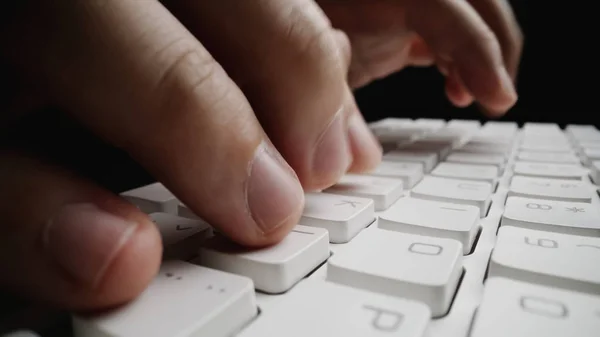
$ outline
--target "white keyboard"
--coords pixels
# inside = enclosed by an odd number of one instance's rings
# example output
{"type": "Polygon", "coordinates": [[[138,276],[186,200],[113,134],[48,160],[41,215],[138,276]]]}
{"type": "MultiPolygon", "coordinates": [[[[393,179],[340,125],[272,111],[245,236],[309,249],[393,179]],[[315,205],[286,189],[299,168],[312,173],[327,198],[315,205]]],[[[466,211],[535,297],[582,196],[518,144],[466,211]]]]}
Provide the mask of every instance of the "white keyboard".
{"type": "Polygon", "coordinates": [[[278,245],[257,251],[231,250],[231,243],[214,233],[210,226],[193,214],[159,183],[122,193],[151,216],[160,228],[165,246],[165,259],[158,276],[140,297],[123,308],[95,317],[73,316],[74,337],[321,337],[403,336],[408,337],[517,337],[600,336],[600,195],[600,132],[593,127],[572,125],[563,130],[554,124],[527,123],[521,128],[512,123],[453,120],[411,120],[390,118],[370,124],[385,148],[384,163],[369,175],[347,175],[336,185],[320,193],[307,193],[304,213],[296,228],[278,245]]]}

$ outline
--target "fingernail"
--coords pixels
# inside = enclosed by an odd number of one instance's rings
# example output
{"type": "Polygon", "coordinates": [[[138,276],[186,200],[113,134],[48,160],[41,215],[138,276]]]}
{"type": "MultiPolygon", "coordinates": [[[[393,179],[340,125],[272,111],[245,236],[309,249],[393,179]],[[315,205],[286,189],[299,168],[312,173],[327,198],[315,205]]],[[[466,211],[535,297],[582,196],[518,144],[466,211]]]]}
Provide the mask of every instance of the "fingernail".
{"type": "Polygon", "coordinates": [[[256,154],[251,167],[250,176],[247,188],[247,200],[251,215],[261,230],[265,233],[272,231],[283,224],[303,206],[303,200],[304,196],[302,187],[293,171],[279,154],[264,143],[257,150],[256,154]]]}
{"type": "Polygon", "coordinates": [[[102,279],[106,271],[120,251],[134,234],[137,223],[126,220],[107,212],[92,204],[83,203],[63,206],[55,216],[47,222],[43,235],[44,246],[50,257],[71,276],[76,280],[94,289],[102,279]]]}
{"type": "Polygon", "coordinates": [[[318,141],[313,159],[313,173],[316,179],[327,183],[331,183],[345,173],[351,163],[351,156],[348,144],[348,140],[347,131],[343,123],[342,112],[339,112],[318,141]]]}
{"type": "Polygon", "coordinates": [[[504,93],[505,93],[507,100],[510,100],[512,104],[513,103],[517,101],[517,95],[513,81],[511,77],[507,71],[505,67],[500,67],[498,70],[498,75],[501,82],[502,88],[504,93]]]}

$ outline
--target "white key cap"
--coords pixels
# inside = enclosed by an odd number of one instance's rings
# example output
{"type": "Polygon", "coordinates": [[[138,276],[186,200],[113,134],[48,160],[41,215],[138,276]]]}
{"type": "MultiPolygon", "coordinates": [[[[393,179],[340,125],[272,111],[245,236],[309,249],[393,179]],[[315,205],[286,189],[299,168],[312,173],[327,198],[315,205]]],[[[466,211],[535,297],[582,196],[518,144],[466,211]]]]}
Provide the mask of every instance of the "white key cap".
{"type": "Polygon", "coordinates": [[[589,203],[591,202],[595,192],[588,183],[581,181],[554,179],[535,178],[529,177],[516,176],[512,178],[509,189],[508,196],[515,196],[538,199],[589,203]]]}
{"type": "Polygon", "coordinates": [[[418,163],[422,164],[425,172],[430,172],[433,168],[438,162],[438,154],[435,152],[423,152],[411,151],[395,150],[387,153],[383,155],[383,161],[400,162],[407,162],[418,163]]]}
{"type": "Polygon", "coordinates": [[[258,313],[252,281],[248,278],[202,267],[180,261],[164,261],[158,275],[139,297],[122,307],[96,316],[75,316],[73,324],[75,337],[162,337],[166,336],[189,337],[199,336],[226,337],[230,336],[253,319],[258,313]]]}
{"type": "Polygon", "coordinates": [[[519,197],[509,197],[507,200],[505,210],[502,216],[501,226],[512,226],[561,233],[577,235],[594,236],[600,237],[600,212],[597,206],[589,203],[578,203],[521,198],[519,197]]]}
{"type": "Polygon", "coordinates": [[[327,193],[373,199],[376,211],[380,211],[386,209],[403,195],[403,180],[390,178],[351,174],[347,174],[339,179],[338,183],[324,191],[327,193]]]}
{"type": "Polygon", "coordinates": [[[341,252],[336,252],[329,260],[327,267],[327,280],[354,287],[384,294],[420,301],[428,305],[434,317],[442,316],[448,311],[462,273],[462,245],[456,240],[444,239],[401,233],[373,228],[362,232],[341,252]]]}
{"type": "Polygon", "coordinates": [[[534,162],[552,163],[569,164],[580,164],[580,159],[572,153],[557,153],[541,152],[521,151],[517,156],[517,161],[534,162]]]}
{"type": "Polygon", "coordinates": [[[424,127],[430,128],[434,130],[442,128],[446,125],[446,121],[442,119],[421,118],[414,120],[414,125],[424,127]]]}
{"type": "Polygon", "coordinates": [[[177,214],[178,216],[190,219],[201,219],[190,209],[184,204],[180,202],[178,203],[177,214]]]}
{"type": "MultiPolygon", "coordinates": [[[[530,153],[534,152],[553,153],[571,153],[572,150],[569,144],[546,144],[537,142],[535,143],[530,142],[526,143],[523,143],[519,146],[520,150],[528,152],[524,157],[530,156],[530,153]]],[[[539,160],[539,157],[538,160],[531,159],[528,161],[547,161],[547,158],[541,158],[546,160],[539,160]]],[[[521,160],[528,160],[526,158],[521,160]]],[[[554,162],[553,160],[549,162],[554,162]]]]}
{"type": "Polygon", "coordinates": [[[436,237],[453,239],[459,241],[463,246],[463,254],[466,255],[471,251],[473,243],[479,230],[479,210],[476,206],[454,204],[423,200],[412,198],[402,198],[395,205],[380,215],[378,221],[378,228],[406,233],[436,237]]]}
{"type": "Polygon", "coordinates": [[[449,121],[446,125],[449,128],[464,129],[471,130],[475,129],[476,130],[480,128],[481,126],[481,122],[477,120],[470,120],[454,119],[449,121]]]}
{"type": "Polygon", "coordinates": [[[505,156],[496,154],[486,154],[474,153],[455,151],[449,155],[446,159],[446,161],[450,162],[466,164],[472,164],[495,165],[502,172],[504,168],[505,162],[505,156]]]}
{"type": "Polygon", "coordinates": [[[590,168],[590,173],[592,181],[597,185],[600,185],[600,161],[593,161],[590,168]]]}
{"type": "Polygon", "coordinates": [[[600,294],[600,242],[600,238],[595,238],[539,231],[507,226],[503,226],[499,230],[495,247],[490,258],[489,275],[509,278],[552,287],[556,287],[593,294],[600,294]]]}
{"type": "Polygon", "coordinates": [[[159,182],[137,188],[121,193],[121,196],[128,200],[139,208],[143,212],[149,214],[159,212],[168,213],[177,215],[178,199],[164,186],[159,182]]]}
{"type": "Polygon", "coordinates": [[[464,153],[487,154],[496,154],[504,156],[505,158],[508,156],[511,149],[510,147],[503,144],[489,144],[470,142],[457,149],[456,153],[464,153]]]}
{"type": "Polygon", "coordinates": [[[409,143],[402,146],[398,147],[398,150],[407,151],[411,152],[436,153],[438,160],[446,157],[451,151],[453,146],[451,142],[446,141],[424,140],[419,140],[413,143],[409,143]]]}
{"type": "Polygon", "coordinates": [[[376,169],[367,174],[371,175],[401,179],[403,183],[404,188],[410,189],[423,178],[424,174],[423,169],[424,171],[423,165],[419,163],[401,162],[382,161],[376,169]]]}
{"type": "Polygon", "coordinates": [[[575,336],[580,337],[597,337],[600,330],[600,297],[525,283],[502,278],[493,278],[486,280],[482,302],[474,319],[474,323],[470,337],[532,337],[536,336],[555,337],[575,336]]]}
{"type": "Polygon", "coordinates": [[[372,223],[375,219],[374,202],[370,199],[336,195],[325,193],[305,193],[305,206],[299,224],[306,226],[319,227],[327,230],[329,234],[329,240],[333,243],[344,243],[349,241],[363,229],[372,223]]]}
{"type": "Polygon", "coordinates": [[[3,335],[1,336],[3,337],[39,337],[39,335],[29,330],[18,330],[20,331],[16,331],[3,335]]]}
{"type": "Polygon", "coordinates": [[[497,180],[499,172],[498,171],[498,167],[490,165],[476,165],[452,163],[448,162],[442,162],[431,172],[431,175],[440,177],[462,179],[480,181],[488,182],[493,185],[497,180]]]}
{"type": "Polygon", "coordinates": [[[328,231],[319,228],[297,225],[280,243],[260,249],[245,249],[220,236],[216,236],[206,241],[200,249],[198,256],[193,262],[208,267],[246,276],[252,279],[256,289],[269,293],[281,293],[286,291],[330,257],[328,231]]]}
{"type": "Polygon", "coordinates": [[[485,182],[469,181],[454,179],[427,176],[418,184],[413,189],[410,195],[413,197],[427,200],[463,204],[477,206],[480,210],[480,217],[485,217],[491,202],[492,185],[485,182]]]}
{"type": "Polygon", "coordinates": [[[235,337],[262,337],[273,336],[298,337],[321,336],[325,337],[342,336],[346,337],[383,336],[425,337],[431,315],[428,307],[421,303],[379,294],[319,280],[307,280],[302,282],[296,287],[281,301],[276,310],[265,311],[251,324],[235,337]]]}
{"type": "Polygon", "coordinates": [[[149,216],[157,226],[161,235],[164,249],[163,256],[168,259],[172,258],[187,259],[193,256],[197,252],[197,248],[212,232],[209,226],[204,222],[200,220],[189,219],[166,213],[151,213],[149,216]]]}
{"type": "Polygon", "coordinates": [[[578,165],[568,164],[535,163],[521,162],[514,163],[514,174],[521,176],[545,178],[558,179],[581,180],[583,176],[585,176],[586,172],[584,168],[578,165]]]}

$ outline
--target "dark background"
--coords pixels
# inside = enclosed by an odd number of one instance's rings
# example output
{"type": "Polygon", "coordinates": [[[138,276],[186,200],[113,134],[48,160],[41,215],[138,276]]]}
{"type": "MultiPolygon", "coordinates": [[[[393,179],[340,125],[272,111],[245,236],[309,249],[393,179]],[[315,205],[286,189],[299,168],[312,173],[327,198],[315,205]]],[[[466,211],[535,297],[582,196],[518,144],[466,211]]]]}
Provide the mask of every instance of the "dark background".
{"type": "MultiPolygon", "coordinates": [[[[594,1],[551,1],[522,0],[512,2],[525,36],[524,50],[517,87],[520,102],[500,120],[515,121],[521,123],[528,121],[557,123],[562,126],[570,123],[593,124],[600,128],[598,101],[600,94],[597,44],[600,31],[597,24],[598,19],[589,5],[585,9],[582,4],[594,1]]],[[[59,113],[48,113],[26,121],[27,132],[19,131],[17,139],[24,147],[35,147],[35,151],[77,170],[110,189],[117,192],[147,183],[153,180],[123,153],[92,137],[59,113]],[[43,150],[33,143],[39,144],[43,139],[43,150]]],[[[360,108],[367,120],[371,121],[391,116],[416,118],[477,119],[484,121],[483,116],[473,107],[459,109],[450,105],[444,94],[443,79],[435,69],[408,69],[356,91],[356,98],[360,108]]],[[[24,322],[8,313],[23,306],[0,294],[0,332],[6,328],[19,326],[24,322]]]]}
{"type": "MultiPolygon", "coordinates": [[[[519,100],[517,104],[502,120],[516,121],[520,123],[527,121],[553,122],[562,125],[570,123],[579,123],[599,125],[600,119],[598,104],[600,93],[598,61],[599,19],[591,9],[590,5],[582,7],[588,1],[559,1],[513,0],[512,3],[525,37],[523,56],[517,86],[519,100]]],[[[356,98],[363,113],[369,122],[389,116],[408,117],[483,119],[482,115],[473,107],[462,109],[452,107],[446,99],[443,89],[443,79],[435,69],[422,69],[410,68],[383,80],[378,81],[356,92],[356,98]]]]}

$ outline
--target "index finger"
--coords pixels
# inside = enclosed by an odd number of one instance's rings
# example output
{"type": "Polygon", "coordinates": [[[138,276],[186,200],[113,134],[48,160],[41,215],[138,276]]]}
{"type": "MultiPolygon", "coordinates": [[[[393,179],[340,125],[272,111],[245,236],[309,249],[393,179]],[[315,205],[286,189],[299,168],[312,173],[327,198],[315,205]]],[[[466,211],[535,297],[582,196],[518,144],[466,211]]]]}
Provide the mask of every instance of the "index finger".
{"type": "Polygon", "coordinates": [[[467,89],[481,105],[492,113],[497,114],[503,113],[516,103],[517,96],[512,79],[507,70],[500,45],[496,36],[472,6],[468,2],[447,0],[406,0],[406,24],[424,39],[437,56],[444,62],[452,64],[467,89]]]}

